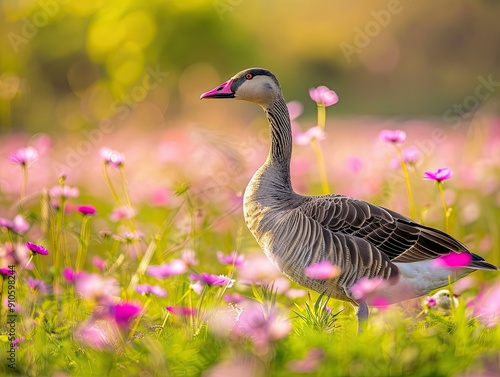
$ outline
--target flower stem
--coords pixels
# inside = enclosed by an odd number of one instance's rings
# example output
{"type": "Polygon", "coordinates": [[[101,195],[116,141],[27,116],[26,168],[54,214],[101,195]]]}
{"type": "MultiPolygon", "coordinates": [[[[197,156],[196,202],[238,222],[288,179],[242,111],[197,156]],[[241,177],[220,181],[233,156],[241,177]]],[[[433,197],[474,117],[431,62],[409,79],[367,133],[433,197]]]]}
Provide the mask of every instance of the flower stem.
{"type": "Polygon", "coordinates": [[[134,335],[141,320],[145,313],[147,308],[151,302],[151,297],[148,297],[139,316],[138,317],[135,321],[134,325],[130,332],[128,337],[127,340],[129,342],[131,341],[134,335]]]}
{"type": "Polygon", "coordinates": [[[319,169],[320,176],[323,194],[329,194],[330,192],[330,188],[328,182],[326,168],[324,161],[323,153],[320,145],[318,140],[316,139],[312,139],[311,143],[319,169]]]}
{"type": "Polygon", "coordinates": [[[104,177],[107,184],[112,194],[115,201],[119,206],[120,204],[120,199],[112,183],[107,170],[107,163],[105,162],[103,162],[102,167],[104,177]]]}
{"type": "Polygon", "coordinates": [[[402,152],[398,145],[394,144],[395,147],[397,152],[404,178],[406,187],[408,201],[410,214],[410,218],[414,220],[415,220],[415,208],[413,194],[410,181],[408,170],[407,166],[403,158],[402,152]]]}
{"type": "Polygon", "coordinates": [[[21,185],[20,200],[21,201],[23,200],[26,195],[26,191],[28,176],[28,168],[26,164],[26,163],[21,164],[23,172],[23,177],[21,185]]]}
{"type": "Polygon", "coordinates": [[[326,129],[325,128],[326,122],[326,108],[323,104],[319,103],[317,103],[317,126],[322,130],[326,129]]]}
{"type": "Polygon", "coordinates": [[[443,185],[442,181],[437,181],[437,183],[441,198],[443,206],[443,208],[445,216],[445,230],[448,234],[450,231],[450,227],[449,220],[452,210],[452,209],[448,207],[445,198],[443,185]]]}
{"type": "Polygon", "coordinates": [[[90,217],[84,215],[82,221],[81,228],[78,245],[77,256],[76,261],[76,265],[75,267],[77,273],[84,267],[86,256],[86,254],[88,247],[90,235],[90,229],[88,225],[90,217]]]}

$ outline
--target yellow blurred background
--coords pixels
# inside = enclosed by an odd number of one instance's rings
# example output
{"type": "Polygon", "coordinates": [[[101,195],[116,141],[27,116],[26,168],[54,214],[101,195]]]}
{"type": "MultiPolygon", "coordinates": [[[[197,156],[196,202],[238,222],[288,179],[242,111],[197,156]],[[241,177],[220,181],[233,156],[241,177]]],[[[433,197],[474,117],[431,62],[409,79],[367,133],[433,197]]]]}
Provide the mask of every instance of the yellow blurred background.
{"type": "MultiPolygon", "coordinates": [[[[58,133],[91,129],[110,118],[122,118],[143,129],[166,127],[175,119],[202,119],[206,110],[198,101],[199,95],[242,69],[253,66],[267,67],[279,77],[287,100],[309,101],[308,88],[325,84],[339,93],[340,101],[334,110],[338,116],[365,115],[396,116],[400,118],[462,116],[461,111],[498,110],[500,76],[500,2],[493,0],[394,1],[298,0],[186,0],[182,1],[94,0],[83,1],[61,0],[2,0],[1,5],[0,44],[0,128],[2,132],[18,131],[58,133]]],[[[305,109],[307,115],[314,116],[315,107],[312,101],[305,109]]]]}

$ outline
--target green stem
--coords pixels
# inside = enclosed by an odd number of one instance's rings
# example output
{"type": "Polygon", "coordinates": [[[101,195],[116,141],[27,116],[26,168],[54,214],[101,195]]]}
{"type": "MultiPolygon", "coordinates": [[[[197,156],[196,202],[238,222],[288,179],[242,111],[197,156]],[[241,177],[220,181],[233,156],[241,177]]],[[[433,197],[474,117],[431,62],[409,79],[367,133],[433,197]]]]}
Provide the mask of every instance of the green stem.
{"type": "Polygon", "coordinates": [[[77,273],[84,267],[89,242],[90,234],[90,228],[88,225],[90,216],[84,215],[82,220],[81,229],[79,237],[78,248],[77,253],[76,265],[75,267],[77,273]]]}
{"type": "Polygon", "coordinates": [[[396,149],[402,170],[405,182],[406,188],[409,207],[410,213],[410,218],[414,220],[415,220],[415,208],[413,195],[411,187],[409,175],[408,171],[407,166],[403,158],[402,152],[398,145],[394,143],[394,145],[396,149]]]}
{"type": "Polygon", "coordinates": [[[437,181],[437,183],[441,198],[444,212],[445,216],[445,230],[448,234],[450,231],[450,227],[449,220],[451,213],[452,209],[448,207],[445,198],[443,185],[442,181],[437,181]]]}
{"type": "Polygon", "coordinates": [[[168,319],[170,315],[170,312],[167,310],[166,314],[160,329],[157,335],[157,339],[159,339],[163,330],[166,325],[168,319]]]}
{"type": "Polygon", "coordinates": [[[129,342],[132,340],[133,336],[134,335],[141,320],[145,313],[147,308],[151,302],[151,294],[149,294],[147,299],[144,305],[140,315],[138,317],[135,321],[134,325],[130,332],[128,337],[127,340],[129,342]]]}
{"type": "Polygon", "coordinates": [[[311,145],[313,149],[318,166],[319,170],[323,194],[330,194],[330,188],[328,182],[326,168],[324,161],[323,153],[320,145],[318,140],[314,138],[311,142],[311,145]]]}
{"type": "Polygon", "coordinates": [[[102,166],[103,174],[106,182],[112,194],[115,201],[119,206],[120,204],[120,199],[110,179],[107,169],[107,163],[103,161],[102,166]]]}
{"type": "Polygon", "coordinates": [[[21,185],[20,200],[21,201],[23,200],[26,195],[27,182],[28,178],[28,168],[26,164],[24,163],[20,166],[22,166],[23,173],[23,177],[21,185]]]}
{"type": "Polygon", "coordinates": [[[322,130],[326,129],[325,128],[326,122],[326,108],[323,104],[317,103],[317,126],[322,130]]]}

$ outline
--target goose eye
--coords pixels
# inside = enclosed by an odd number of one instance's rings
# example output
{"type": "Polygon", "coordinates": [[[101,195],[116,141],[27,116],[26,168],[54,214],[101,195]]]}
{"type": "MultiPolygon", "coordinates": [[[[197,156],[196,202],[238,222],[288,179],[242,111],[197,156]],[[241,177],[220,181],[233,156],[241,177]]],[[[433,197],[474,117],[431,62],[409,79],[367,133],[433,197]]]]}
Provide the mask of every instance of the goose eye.
{"type": "Polygon", "coordinates": [[[249,73],[248,72],[245,76],[246,79],[249,80],[253,78],[253,74],[249,73]]]}

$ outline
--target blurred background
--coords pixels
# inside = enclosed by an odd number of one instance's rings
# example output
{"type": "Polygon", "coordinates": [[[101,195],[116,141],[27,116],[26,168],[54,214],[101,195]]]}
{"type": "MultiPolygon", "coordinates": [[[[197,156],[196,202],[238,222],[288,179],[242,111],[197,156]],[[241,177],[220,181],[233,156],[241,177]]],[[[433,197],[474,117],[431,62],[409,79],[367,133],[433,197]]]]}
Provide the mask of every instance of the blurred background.
{"type": "MultiPolygon", "coordinates": [[[[314,116],[315,107],[308,97],[308,88],[323,84],[337,91],[341,100],[335,108],[335,116],[370,115],[406,118],[429,116],[440,118],[456,104],[461,105],[485,81],[500,82],[500,2],[494,0],[432,1],[390,0],[359,1],[293,0],[193,0],[185,1],[91,0],[87,1],[55,0],[2,0],[1,5],[0,44],[0,128],[2,132],[19,131],[58,133],[79,131],[96,127],[105,118],[120,117],[142,129],[166,127],[180,116],[191,116],[193,121],[205,119],[207,107],[198,103],[199,94],[247,67],[256,66],[268,68],[279,77],[287,100],[297,99],[306,102],[305,113],[314,116]]],[[[479,101],[481,108],[498,110],[499,85],[492,84],[484,93],[489,97],[479,101]]],[[[472,98],[465,106],[475,111],[475,102],[472,98]]],[[[457,108],[449,115],[460,114],[457,108]]],[[[243,112],[248,107],[237,107],[243,112]]]]}

